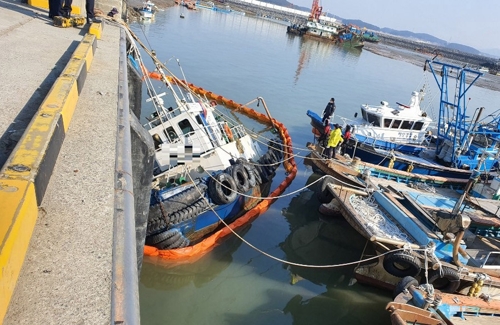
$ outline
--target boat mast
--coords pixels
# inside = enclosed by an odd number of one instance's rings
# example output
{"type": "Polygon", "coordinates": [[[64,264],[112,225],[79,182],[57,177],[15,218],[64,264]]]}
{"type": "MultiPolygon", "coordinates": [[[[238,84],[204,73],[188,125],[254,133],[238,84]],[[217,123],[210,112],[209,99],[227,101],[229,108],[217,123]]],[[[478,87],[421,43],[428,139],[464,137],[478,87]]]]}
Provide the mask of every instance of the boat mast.
{"type": "Polygon", "coordinates": [[[438,133],[436,149],[436,155],[437,155],[443,142],[448,140],[452,143],[451,161],[455,164],[457,156],[461,154],[456,149],[468,140],[469,130],[466,119],[466,93],[482,74],[481,72],[463,67],[453,65],[432,60],[426,60],[424,67],[424,71],[429,67],[441,93],[438,124],[438,133]],[[452,100],[449,99],[448,88],[448,79],[456,79],[456,84],[455,95],[452,100]],[[436,76],[439,70],[440,79],[436,76]],[[468,76],[471,81],[467,84],[468,76]]]}

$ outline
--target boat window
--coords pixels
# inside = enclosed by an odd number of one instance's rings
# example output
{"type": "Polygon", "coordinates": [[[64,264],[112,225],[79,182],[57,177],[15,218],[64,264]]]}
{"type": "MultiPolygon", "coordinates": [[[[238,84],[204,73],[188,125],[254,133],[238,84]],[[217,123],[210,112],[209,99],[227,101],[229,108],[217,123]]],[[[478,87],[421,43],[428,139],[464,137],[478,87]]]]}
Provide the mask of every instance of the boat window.
{"type": "Polygon", "coordinates": [[[391,128],[395,129],[399,129],[400,126],[402,122],[402,120],[397,120],[395,119],[393,123],[391,128]]]}
{"type": "Polygon", "coordinates": [[[385,128],[389,128],[392,122],[392,119],[384,119],[384,126],[385,128]]]}
{"type": "Polygon", "coordinates": [[[167,137],[171,142],[175,142],[175,140],[179,138],[177,134],[173,128],[173,127],[169,126],[165,131],[164,129],[164,132],[167,137]]]}
{"type": "Polygon", "coordinates": [[[203,125],[203,122],[200,116],[201,115],[196,115],[196,120],[198,124],[203,125]]]}
{"type": "Polygon", "coordinates": [[[500,254],[493,252],[488,256],[488,258],[484,265],[489,265],[489,266],[493,265],[497,266],[500,265],[500,254]]]}
{"type": "Polygon", "coordinates": [[[367,121],[377,127],[380,127],[379,117],[373,114],[367,113],[367,117],[368,117],[367,121]]]}
{"type": "Polygon", "coordinates": [[[411,129],[412,125],[413,125],[413,121],[403,121],[401,128],[402,129],[411,129]]]}
{"type": "Polygon", "coordinates": [[[418,121],[414,123],[413,130],[421,130],[423,126],[423,122],[418,122],[418,121]]]}
{"type": "Polygon", "coordinates": [[[183,133],[183,134],[187,134],[193,132],[194,130],[190,123],[187,119],[181,120],[178,124],[183,133]]]}
{"type": "Polygon", "coordinates": [[[363,119],[367,121],[368,119],[366,113],[367,112],[363,109],[360,111],[362,111],[362,115],[363,119]]]}

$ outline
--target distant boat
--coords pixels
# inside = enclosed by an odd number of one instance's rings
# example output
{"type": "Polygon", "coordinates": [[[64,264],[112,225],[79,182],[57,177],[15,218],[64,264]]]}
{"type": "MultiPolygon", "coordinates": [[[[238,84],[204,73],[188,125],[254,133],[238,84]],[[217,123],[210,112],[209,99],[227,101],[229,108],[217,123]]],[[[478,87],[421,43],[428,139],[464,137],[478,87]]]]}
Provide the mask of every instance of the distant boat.
{"type": "Polygon", "coordinates": [[[147,20],[153,19],[154,16],[156,11],[154,3],[148,0],[149,1],[144,2],[143,6],[139,11],[140,14],[142,19],[147,20]]]}
{"type": "Polygon", "coordinates": [[[301,36],[330,41],[337,44],[341,44],[355,48],[362,48],[364,45],[363,37],[359,28],[353,25],[344,25],[332,23],[328,23],[321,19],[322,9],[317,2],[313,2],[310,15],[305,25],[297,24],[287,27],[287,33],[301,36]]]}
{"type": "Polygon", "coordinates": [[[380,41],[380,39],[377,34],[376,34],[372,32],[365,32],[364,31],[363,36],[364,41],[372,42],[376,43],[380,41]]]}
{"type": "Polygon", "coordinates": [[[485,67],[480,67],[479,70],[480,72],[485,73],[489,73],[489,68],[485,67]]]}

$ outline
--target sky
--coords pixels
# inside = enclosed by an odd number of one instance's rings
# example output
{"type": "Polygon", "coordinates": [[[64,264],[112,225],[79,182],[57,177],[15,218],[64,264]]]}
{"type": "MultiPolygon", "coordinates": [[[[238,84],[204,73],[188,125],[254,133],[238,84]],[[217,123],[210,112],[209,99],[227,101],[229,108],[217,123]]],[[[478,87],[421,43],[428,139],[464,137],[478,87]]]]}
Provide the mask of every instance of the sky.
{"type": "MultiPolygon", "coordinates": [[[[406,30],[418,33],[427,33],[450,43],[457,43],[470,46],[479,50],[486,49],[500,49],[500,0],[371,0],[320,0],[320,4],[323,8],[323,12],[327,12],[346,19],[358,19],[377,26],[381,28],[386,27],[398,30],[406,30]]],[[[313,0],[287,0],[293,4],[310,8],[313,0]]]]}

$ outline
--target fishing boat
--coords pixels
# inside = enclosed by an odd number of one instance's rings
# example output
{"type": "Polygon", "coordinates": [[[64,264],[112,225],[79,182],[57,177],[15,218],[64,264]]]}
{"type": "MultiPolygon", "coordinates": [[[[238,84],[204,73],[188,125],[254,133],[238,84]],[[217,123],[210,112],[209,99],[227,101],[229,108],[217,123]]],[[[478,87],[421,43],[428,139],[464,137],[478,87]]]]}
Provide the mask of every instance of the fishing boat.
{"type": "MultiPolygon", "coordinates": [[[[347,153],[353,157],[359,157],[362,161],[394,169],[408,171],[418,174],[445,177],[469,179],[473,169],[478,169],[484,178],[492,178],[491,173],[498,170],[500,151],[500,116],[497,112],[481,119],[484,107],[477,108],[471,118],[466,108],[466,92],[482,74],[479,71],[427,59],[424,70],[430,69],[441,91],[439,117],[433,134],[429,134],[431,122],[426,113],[419,109],[419,94],[413,93],[409,106],[398,103],[397,109],[391,109],[384,101],[381,107],[362,106],[362,118],[367,123],[354,125],[354,132],[348,144],[347,153]],[[448,93],[449,78],[455,81],[456,93],[452,95],[448,93]],[[412,109],[415,119],[407,115],[412,109]]],[[[319,116],[308,113],[314,126],[318,127],[319,116]]]]}
{"type": "Polygon", "coordinates": [[[315,39],[328,41],[356,48],[362,48],[364,44],[361,32],[352,25],[344,25],[337,22],[336,19],[322,15],[322,8],[319,4],[319,0],[313,0],[310,14],[305,24],[294,24],[287,27],[287,33],[306,37],[315,39]]]}
{"type": "Polygon", "coordinates": [[[405,277],[396,285],[394,293],[394,301],[387,304],[386,310],[391,313],[391,324],[395,325],[408,324],[434,325],[457,324],[470,324],[485,325],[500,322],[500,301],[487,299],[485,295],[480,297],[476,296],[474,292],[467,296],[458,296],[433,290],[427,286],[419,286],[417,279],[410,277],[405,277]]]}
{"type": "Polygon", "coordinates": [[[139,9],[139,13],[140,13],[142,19],[146,20],[150,20],[154,18],[155,12],[156,12],[154,3],[148,0],[149,1],[144,2],[144,3],[141,9],[139,9]]]}
{"type": "Polygon", "coordinates": [[[210,93],[176,77],[154,55],[150,54],[157,69],[153,72],[147,72],[137,50],[135,58],[129,55],[129,60],[143,74],[149,96],[148,102],[154,104],[154,110],[144,126],[153,139],[155,150],[154,172],[146,237],[145,253],[166,256],[184,256],[209,250],[221,238],[231,233],[231,229],[238,227],[259,215],[273,202],[272,198],[283,192],[296,175],[296,169],[290,148],[291,140],[284,125],[271,118],[264,99],[259,97],[244,105],[238,104],[221,96],[210,93]],[[261,139],[258,135],[250,134],[243,124],[229,118],[217,108],[221,104],[244,113],[271,126],[280,134],[278,138],[261,139]],[[287,175],[276,190],[271,191],[271,183],[279,166],[284,166],[287,175]],[[259,113],[246,106],[253,103],[262,104],[268,115],[259,113]],[[157,79],[167,87],[164,93],[157,92],[157,79]],[[169,255],[168,251],[178,251],[169,255]]]}
{"type": "Polygon", "coordinates": [[[379,36],[373,32],[364,31],[362,35],[364,40],[365,41],[374,43],[378,43],[380,40],[379,36]]]}
{"type": "MultiPolygon", "coordinates": [[[[421,283],[433,284],[435,288],[445,292],[467,294],[471,288],[476,288],[480,279],[487,293],[493,296],[500,292],[500,246],[485,242],[483,236],[479,235],[478,229],[486,227],[500,230],[498,218],[492,212],[485,209],[486,200],[480,205],[476,205],[469,201],[464,206],[465,194],[454,200],[449,197],[420,191],[413,189],[404,191],[395,189],[391,185],[373,187],[374,191],[360,194],[358,190],[352,190],[347,186],[328,185],[337,206],[348,223],[370,242],[379,254],[379,259],[374,263],[360,266],[355,269],[356,279],[361,282],[378,286],[383,288],[392,289],[401,278],[408,276],[417,277],[421,283]],[[433,206],[423,206],[420,202],[426,196],[433,206]]],[[[469,191],[473,183],[471,179],[464,193],[469,191]]]]}

